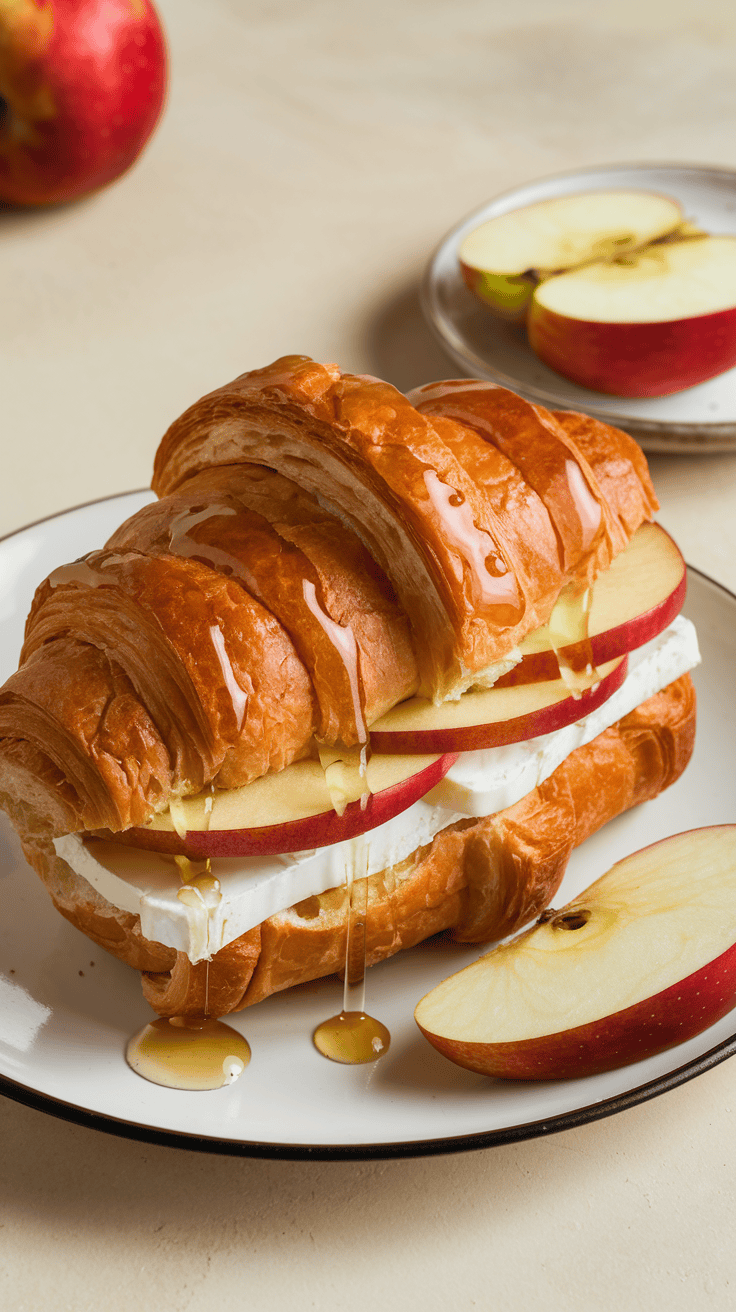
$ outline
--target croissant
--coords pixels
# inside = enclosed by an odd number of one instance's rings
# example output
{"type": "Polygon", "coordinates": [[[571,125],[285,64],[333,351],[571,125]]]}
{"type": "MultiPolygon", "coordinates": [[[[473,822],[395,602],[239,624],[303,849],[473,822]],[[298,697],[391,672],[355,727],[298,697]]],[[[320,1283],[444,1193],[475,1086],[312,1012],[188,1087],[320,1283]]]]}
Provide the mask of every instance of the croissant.
{"type": "MultiPolygon", "coordinates": [[[[347,374],[299,356],[281,359],[268,368],[246,374],[197,402],[174,423],[162,440],[155,460],[153,489],[163,497],[204,467],[236,463],[267,464],[318,496],[361,537],[389,579],[412,627],[421,695],[440,699],[482,678],[527,633],[546,621],[563,585],[574,578],[589,579],[607,566],[638,526],[655,512],[656,500],[641,451],[626,434],[588,421],[587,439],[574,441],[563,421],[505,390],[481,383],[475,399],[493,411],[491,422],[478,422],[477,405],[467,423],[468,401],[463,402],[461,422],[430,392],[416,396],[419,409],[386,382],[347,374]]],[[[444,384],[462,398],[465,391],[444,384]]]]}
{"type": "MultiPolygon", "coordinates": [[[[406,398],[387,384],[295,355],[241,377],[193,405],[165,434],[156,457],[153,486],[160,499],[132,516],[99,551],[55,570],[35,593],[18,670],[0,690],[0,799],[60,911],[94,939],[144,972],[145,994],[161,1015],[201,1014],[205,966],[142,936],[138,918],[111,905],[57,854],[52,840],[74,833],[120,832],[143,825],[177,798],[205,788],[233,789],[314,753],[322,745],[365,746],[371,724],[397,703],[415,694],[440,701],[496,680],[516,662],[518,641],[547,620],[563,587],[588,585],[657,508],[644,457],[629,436],[578,414],[553,414],[501,388],[467,381],[429,385],[406,398]]],[[[404,862],[369,878],[368,961],[377,960],[445,928],[472,942],[507,934],[543,909],[559,883],[571,849],[602,823],[675,781],[692,751],[695,708],[691,681],[686,675],[568,759],[523,802],[484,820],[454,821],[404,862]]],[[[222,1014],[339,966],[345,933],[344,892],[338,889],[278,914],[221,949],[207,966],[208,1005],[222,1014]]]]}

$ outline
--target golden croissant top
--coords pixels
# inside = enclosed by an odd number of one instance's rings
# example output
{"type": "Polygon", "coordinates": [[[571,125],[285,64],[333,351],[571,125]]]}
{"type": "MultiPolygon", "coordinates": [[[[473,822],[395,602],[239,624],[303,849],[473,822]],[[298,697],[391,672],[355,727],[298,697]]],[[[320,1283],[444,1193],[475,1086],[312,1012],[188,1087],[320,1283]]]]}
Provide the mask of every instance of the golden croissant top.
{"type": "Polygon", "coordinates": [[[193,404],[167,431],[156,456],[153,485],[160,499],[131,516],[98,552],[55,570],[37,591],[27,624],[21,667],[0,692],[0,786],[31,809],[39,831],[58,833],[140,825],[175,798],[211,784],[230,789],[298,760],[319,744],[361,744],[371,724],[397,703],[417,693],[439,702],[476,685],[491,684],[516,660],[519,640],[547,621],[563,587],[590,583],[657,508],[644,457],[628,435],[579,414],[547,411],[498,386],[464,379],[434,383],[405,396],[387,383],[294,355],[244,375],[193,404]]]}
{"type": "Polygon", "coordinates": [[[167,431],[157,452],[152,486],[159,496],[171,493],[206,467],[235,464],[266,464],[316,496],[359,535],[390,580],[411,625],[419,667],[419,694],[439,700],[483,679],[523,636],[546,621],[562,588],[571,580],[590,580],[607,567],[642,523],[658,508],[644,455],[625,433],[573,412],[553,413],[491,383],[469,380],[440,381],[404,395],[381,379],[345,373],[304,356],[288,356],[263,369],[246,373],[193,404],[167,431]]]}

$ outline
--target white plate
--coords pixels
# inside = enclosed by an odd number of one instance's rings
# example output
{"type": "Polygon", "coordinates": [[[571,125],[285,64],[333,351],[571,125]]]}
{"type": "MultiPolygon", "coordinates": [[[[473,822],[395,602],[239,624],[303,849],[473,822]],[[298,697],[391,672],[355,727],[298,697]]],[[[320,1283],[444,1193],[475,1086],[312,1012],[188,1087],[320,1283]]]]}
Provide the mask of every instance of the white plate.
{"type": "Polygon", "coordinates": [[[668,397],[631,399],[614,397],[579,387],[548,368],[531,351],[523,329],[499,322],[465,287],[456,255],[463,238],[485,220],[535,202],[583,191],[624,187],[667,193],[682,203],[686,216],[712,234],[736,234],[736,172],[717,167],[667,163],[609,165],[544,178],[494,198],[459,223],[442,241],[427,267],[422,290],[423,313],[445,348],[465,373],[507,386],[533,401],[550,407],[580,410],[632,433],[647,451],[686,453],[736,450],[736,368],[702,384],[668,397]]]}
{"type": "MultiPolygon", "coordinates": [[[[683,1082],[736,1051],[736,1018],[733,1013],[704,1034],[660,1056],[608,1074],[577,1081],[524,1084],[493,1082],[450,1065],[420,1037],[412,1018],[414,1003],[437,981],[477,957],[479,950],[435,940],[373,968],[368,977],[369,1009],[389,1026],[393,1040],[388,1055],[372,1066],[351,1068],[330,1064],[311,1045],[315,1024],[341,1008],[342,989],[335,979],[316,982],[272,998],[231,1020],[251,1041],[252,1062],[236,1085],[210,1093],[177,1092],[147,1083],[128,1068],[123,1056],[127,1039],[151,1018],[135,973],[94,946],[55,912],[41,883],[24,863],[17,839],[3,815],[0,828],[0,1089],[11,1097],[57,1116],[130,1137],[216,1152],[290,1158],[350,1158],[419,1155],[462,1150],[544,1134],[610,1114],[683,1082]]],[[[700,729],[695,757],[681,781],[655,801],[611,823],[573,856],[558,903],[586,886],[623,855],[668,834],[711,823],[736,820],[732,781],[736,772],[736,700],[732,678],[736,660],[736,598],[700,574],[693,573],[686,611],[698,624],[704,655],[703,672],[698,672],[700,729]]],[[[100,544],[120,521],[151,498],[149,493],[134,493],[85,506],[32,526],[0,542],[0,680],[15,668],[24,620],[34,587],[52,568],[100,544]]]]}

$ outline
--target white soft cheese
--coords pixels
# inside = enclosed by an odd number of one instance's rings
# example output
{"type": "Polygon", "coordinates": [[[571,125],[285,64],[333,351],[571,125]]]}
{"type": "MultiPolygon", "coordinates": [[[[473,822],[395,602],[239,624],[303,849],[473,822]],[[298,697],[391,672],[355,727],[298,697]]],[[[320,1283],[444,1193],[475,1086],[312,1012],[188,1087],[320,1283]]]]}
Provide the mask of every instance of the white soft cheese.
{"type": "Polygon", "coordinates": [[[629,656],[629,672],[623,686],[594,712],[562,730],[509,746],[462,754],[447,776],[427,796],[365,837],[316,850],[279,856],[217,859],[214,870],[221,887],[221,898],[192,899],[192,906],[176,897],[182,886],[178,870],[171,857],[71,834],[55,841],[56,853],[116,907],[140,916],[143,936],[186,953],[193,962],[205,959],[262,921],[301,900],[341,885],[348,869],[371,875],[403,860],[448,825],[461,818],[486,816],[515,803],[550,775],[573,750],[591,740],[654,693],[699,663],[700,659],[694,625],[680,616],[665,632],[629,656]]]}

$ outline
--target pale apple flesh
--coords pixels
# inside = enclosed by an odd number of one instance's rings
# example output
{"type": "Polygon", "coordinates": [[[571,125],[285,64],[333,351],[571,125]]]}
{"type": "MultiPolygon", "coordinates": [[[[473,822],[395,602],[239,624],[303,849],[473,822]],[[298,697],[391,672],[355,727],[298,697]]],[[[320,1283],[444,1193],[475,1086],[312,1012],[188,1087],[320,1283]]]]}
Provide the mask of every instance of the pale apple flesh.
{"type": "Polygon", "coordinates": [[[627,657],[621,657],[597,669],[597,683],[578,694],[573,694],[563,678],[473,690],[465,693],[456,701],[447,701],[438,706],[423,698],[415,697],[397,705],[371,727],[371,742],[382,752],[470,751],[511,744],[561,729],[597,709],[622,685],[627,673],[627,657]]]}
{"type": "Polygon", "coordinates": [[[462,275],[469,288],[501,317],[514,321],[524,320],[533,290],[540,279],[560,270],[572,268],[592,260],[609,259],[625,251],[636,249],[673,232],[684,222],[680,205],[671,198],[641,191],[614,190],[584,193],[545,200],[492,218],[469,233],[462,242],[458,254],[462,275]]]}
{"type": "Polygon", "coordinates": [[[495,949],[427,994],[416,1007],[415,1018],[424,1035],[445,1056],[470,1070],[499,1078],[532,1080],[582,1077],[636,1062],[695,1036],[729,1012],[736,1003],[736,825],[722,825],[675,835],[629,856],[561,910],[545,912],[533,929],[495,949]]]}
{"type": "Polygon", "coordinates": [[[322,765],[316,760],[303,760],[235,789],[202,792],[183,799],[173,811],[169,809],[154,817],[148,826],[104,836],[137,847],[196,858],[253,855],[266,856],[328,846],[357,836],[390,820],[429,792],[444,776],[458,758],[456,754],[413,756],[373,754],[366,765],[367,794],[362,794],[363,780],[348,778],[348,785],[357,782],[354,800],[349,800],[340,814],[336,811],[322,765]]]}
{"type": "Polygon", "coordinates": [[[610,394],[635,397],[667,395],[698,384],[731,368],[736,362],[736,237],[702,237],[685,241],[661,244],[609,263],[597,263],[553,277],[535,289],[527,323],[530,347],[550,368],[584,387],[610,394]]]}
{"type": "MultiPolygon", "coordinates": [[[[617,555],[607,570],[598,575],[592,586],[588,622],[588,635],[593,661],[599,665],[640,647],[663,631],[681,611],[685,599],[687,584],[686,565],[677,545],[661,526],[655,523],[646,523],[638,529],[624,550],[617,555]]],[[[553,614],[550,622],[529,634],[519,643],[522,661],[499,680],[497,686],[559,677],[559,667],[550,636],[552,627],[559,634],[560,628],[553,614]]],[[[561,654],[569,660],[574,658],[576,644],[572,642],[561,647],[561,654]]]]}

